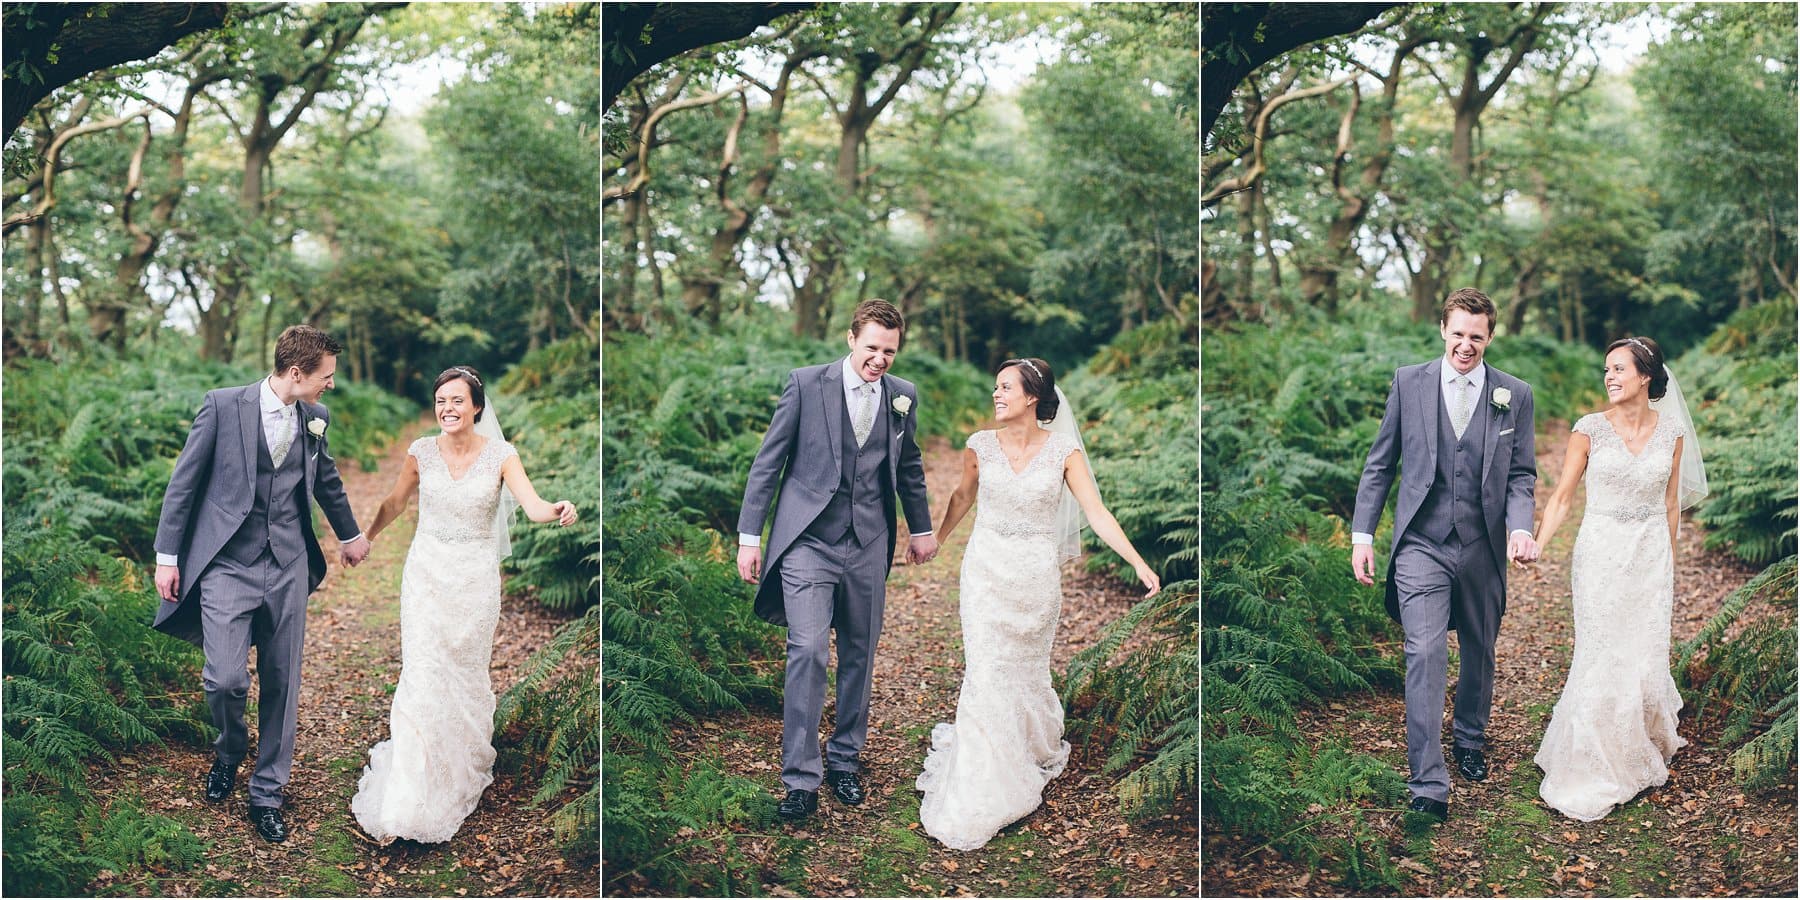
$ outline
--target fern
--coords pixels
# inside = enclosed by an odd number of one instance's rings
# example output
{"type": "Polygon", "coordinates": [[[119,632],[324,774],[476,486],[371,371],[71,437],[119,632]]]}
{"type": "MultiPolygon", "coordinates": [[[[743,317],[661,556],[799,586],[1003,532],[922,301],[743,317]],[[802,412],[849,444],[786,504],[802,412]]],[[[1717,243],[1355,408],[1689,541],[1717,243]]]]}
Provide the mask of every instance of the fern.
{"type": "Polygon", "coordinates": [[[1698,634],[1677,646],[1675,670],[1687,700],[1694,705],[1696,719],[1721,724],[1720,745],[1736,748],[1730,758],[1739,780],[1752,790],[1767,789],[1789,781],[1794,770],[1796,687],[1800,680],[1796,664],[1796,557],[1790,556],[1766,569],[1732,594],[1698,634]],[[1773,611],[1745,624],[1743,617],[1754,605],[1773,607],[1773,611]]]}

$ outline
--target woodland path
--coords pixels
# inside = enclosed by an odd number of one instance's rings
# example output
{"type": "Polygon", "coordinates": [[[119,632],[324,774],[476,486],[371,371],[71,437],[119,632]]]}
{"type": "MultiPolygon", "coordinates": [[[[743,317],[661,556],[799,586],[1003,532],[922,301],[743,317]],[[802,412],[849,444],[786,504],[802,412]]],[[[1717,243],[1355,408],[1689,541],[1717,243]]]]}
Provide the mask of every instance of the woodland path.
{"type": "MultiPolygon", "coordinates": [[[[1678,732],[1690,742],[1672,761],[1670,780],[1591,824],[1568,819],[1538,799],[1542,773],[1532,760],[1566,676],[1572,652],[1573,626],[1569,604],[1569,563],[1584,501],[1579,491],[1571,517],[1533,569],[1511,573],[1509,599],[1496,648],[1496,687],[1488,734],[1490,776],[1477,784],[1453,775],[1450,819],[1419,833],[1405,830],[1398,807],[1380,825],[1411,896],[1795,896],[1796,883],[1796,805],[1794,784],[1749,797],[1734,781],[1726,753],[1715,748],[1716,732],[1696,733],[1692,708],[1683,708],[1678,732]]],[[[1228,836],[1207,836],[1205,851],[1207,896],[1327,896],[1357,893],[1325,874],[1228,836]]],[[[1685,519],[1678,540],[1672,644],[1692,637],[1718,611],[1725,598],[1759,571],[1726,554],[1703,549],[1704,531],[1685,519]]],[[[1404,701],[1399,691],[1340,698],[1299,715],[1300,732],[1326,740],[1347,740],[1354,750],[1379,756],[1405,776],[1404,701]]],[[[1569,434],[1568,423],[1549,422],[1537,441],[1540,512],[1560,474],[1569,434]]],[[[1452,632],[1450,692],[1454,690],[1456,639],[1452,632]]]]}
{"type": "MultiPolygon", "coordinates": [[[[757,859],[799,853],[805,883],[765,883],[762,890],[777,896],[1195,896],[1198,886],[1196,811],[1191,804],[1173,814],[1144,823],[1127,823],[1110,789],[1116,777],[1098,772],[1105,754],[1076,742],[1067,770],[1047,786],[1041,809],[1005,830],[981,850],[966,853],[944,848],[918,827],[919,795],[914,787],[934,723],[953,720],[963,665],[956,594],[962,556],[973,520],[959,526],[931,564],[895,567],[888,583],[884,625],[876,655],[869,736],[862,758],[869,799],[859,807],[846,807],[822,791],[818,812],[798,827],[777,825],[758,836],[740,835],[740,847],[757,859]]],[[[683,759],[714,757],[729,760],[730,772],[766,784],[772,796],[779,796],[781,721],[779,711],[757,711],[705,720],[698,728],[677,728],[671,739],[683,759]]],[[[1141,597],[1141,590],[1111,578],[1064,570],[1062,618],[1053,652],[1053,669],[1057,672],[1141,597]]],[[[939,438],[925,448],[927,484],[935,523],[960,477],[960,451],[939,438]]],[[[608,892],[656,894],[657,887],[628,879],[607,886],[608,892]]],[[[828,693],[821,738],[829,737],[834,703],[828,693]]]]}
{"type": "MultiPolygon", "coordinates": [[[[335,538],[323,527],[320,542],[331,567],[326,580],[310,598],[296,748],[285,810],[291,837],[281,845],[262,842],[246,820],[245,784],[254,761],[258,688],[253,685],[248,716],[253,745],[232,797],[216,807],[203,801],[203,776],[212,759],[210,746],[143,747],[89,774],[100,797],[137,793],[147,810],[176,818],[209,845],[205,863],[193,871],[104,872],[88,888],[94,894],[156,896],[594,896],[598,888],[597,870],[564,862],[543,811],[528,805],[536,785],[500,771],[456,836],[439,846],[400,841],[380,849],[359,832],[348,808],[372,745],[387,738],[387,716],[400,667],[399,592],[401,572],[416,522],[417,497],[380,538],[366,562],[351,570],[340,566],[335,538]]],[[[528,599],[504,597],[490,669],[497,695],[521,678],[524,662],[566,619],[528,599]]],[[[367,524],[395,479],[411,440],[436,429],[427,415],[386,449],[373,472],[345,461],[340,470],[349,500],[361,523],[367,524]]],[[[193,702],[203,703],[199,683],[193,685],[193,702]]]]}

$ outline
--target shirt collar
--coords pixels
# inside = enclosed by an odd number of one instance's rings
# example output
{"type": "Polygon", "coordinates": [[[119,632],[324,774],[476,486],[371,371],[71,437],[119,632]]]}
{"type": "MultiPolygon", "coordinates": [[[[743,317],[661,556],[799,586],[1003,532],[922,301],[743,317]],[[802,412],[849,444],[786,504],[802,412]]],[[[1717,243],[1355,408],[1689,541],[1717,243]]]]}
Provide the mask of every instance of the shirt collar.
{"type": "MultiPolygon", "coordinates": [[[[1440,369],[1440,377],[1441,385],[1446,389],[1450,387],[1453,381],[1459,374],[1451,364],[1446,356],[1440,369]]],[[[1482,362],[1474,369],[1469,372],[1468,376],[1477,393],[1484,387],[1486,363],[1482,362]]]]}
{"type": "Polygon", "coordinates": [[[284,404],[272,389],[270,378],[266,377],[261,383],[260,396],[261,410],[266,413],[294,407],[291,403],[284,404]]]}
{"type": "MultiPolygon", "coordinates": [[[[847,396],[854,394],[857,385],[865,383],[861,377],[853,368],[851,364],[851,357],[847,355],[841,362],[841,370],[847,396]]],[[[882,379],[871,382],[875,387],[876,397],[882,396],[882,379]]]]}

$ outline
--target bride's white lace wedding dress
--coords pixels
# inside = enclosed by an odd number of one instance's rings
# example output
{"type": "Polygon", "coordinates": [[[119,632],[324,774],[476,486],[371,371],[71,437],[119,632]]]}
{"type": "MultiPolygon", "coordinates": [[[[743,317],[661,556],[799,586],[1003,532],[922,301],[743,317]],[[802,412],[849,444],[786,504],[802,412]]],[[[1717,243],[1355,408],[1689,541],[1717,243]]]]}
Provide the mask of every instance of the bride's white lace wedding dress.
{"type": "Polygon", "coordinates": [[[1001,829],[1038,808],[1044,786],[1064,769],[1071,748],[1062,738],[1063,710],[1051,683],[1050,656],[1061,607],[1059,553],[1053,524],[1064,489],[1062,475],[1065,458],[1078,447],[1069,437],[1052,432],[1036,456],[1015,474],[991,430],[973,434],[966,445],[978,457],[979,485],[975,520],[963,562],[959,603],[966,665],[954,724],[938,723],[931,734],[932,746],[915,786],[923,793],[919,819],[924,830],[946,846],[961,850],[979,849],[1001,829]]]}
{"type": "Polygon", "coordinates": [[[350,809],[364,832],[379,841],[404,838],[424,843],[444,842],[455,834],[492,780],[491,732],[495,701],[488,669],[499,612],[501,582],[494,524],[501,486],[501,466],[516,451],[505,441],[489,439],[465,473],[453,479],[432,436],[415,441],[408,449],[419,468],[419,513],[417,529],[404,565],[400,590],[402,669],[391,707],[390,738],[374,747],[350,809]]]}
{"type": "Polygon", "coordinates": [[[1663,414],[1640,454],[1633,455],[1602,414],[1589,414],[1573,427],[1591,440],[1584,482],[1587,500],[1571,563],[1575,643],[1570,673],[1534,761],[1545,771],[1539,794],[1550,805],[1573,819],[1596,821],[1644,789],[1667,783],[1669,762],[1686,741],[1677,735],[1677,713],[1683,704],[1670,672],[1670,641],[1673,595],[1673,566],[1665,498],[1676,440],[1682,427],[1663,414]]]}

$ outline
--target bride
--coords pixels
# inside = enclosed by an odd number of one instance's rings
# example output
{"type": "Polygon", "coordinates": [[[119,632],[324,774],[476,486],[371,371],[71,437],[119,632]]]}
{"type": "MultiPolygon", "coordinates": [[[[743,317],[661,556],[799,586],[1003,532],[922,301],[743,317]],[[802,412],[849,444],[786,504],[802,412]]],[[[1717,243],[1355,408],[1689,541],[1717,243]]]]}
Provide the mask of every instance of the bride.
{"type": "Polygon", "coordinates": [[[1144,562],[1101,501],[1070,411],[1049,364],[1040,359],[1011,359],[997,369],[993,401],[998,429],[973,433],[966,445],[962,478],[936,531],[941,541],[951,533],[978,498],[979,506],[961,572],[960,602],[965,668],[954,724],[940,723],[931,731],[932,746],[915,786],[923,793],[919,819],[924,830],[946,846],[965,851],[982,847],[1002,828],[1028,815],[1040,805],[1043,786],[1063,771],[1070,747],[1062,738],[1063,710],[1051,683],[1050,656],[1061,606],[1060,563],[1079,554],[1083,512],[1096,534],[1131,565],[1151,596],[1160,590],[1159,578],[1144,562]]]}
{"type": "Polygon", "coordinates": [[[522,507],[533,522],[575,523],[578,514],[570,501],[545,502],[534,490],[513,447],[504,440],[478,374],[468,366],[446,369],[434,383],[435,414],[442,433],[413,441],[395,487],[383,501],[368,535],[373,540],[406,508],[416,488],[421,499],[417,528],[403,568],[400,593],[403,664],[390,712],[390,738],[374,746],[350,809],[364,832],[384,845],[400,837],[423,843],[443,842],[454,835],[490,781],[495,753],[490,743],[495,701],[488,670],[500,604],[500,560],[509,554],[508,525],[514,506],[522,507]]]}
{"type": "Polygon", "coordinates": [[[1603,371],[1609,409],[1580,418],[1570,438],[1562,478],[1547,505],[1536,544],[1545,547],[1570,512],[1576,484],[1586,475],[1587,507],[1575,541],[1571,570],[1575,640],[1571,669],[1534,762],[1546,773],[1539,789],[1542,800],[1572,819],[1596,821],[1646,788],[1665,784],[1674,753],[1687,742],[1675,730],[1682,702],[1669,670],[1675,541],[1681,512],[1706,494],[1705,474],[1691,419],[1659,347],[1650,338],[1629,337],[1610,344],[1603,371]]]}

